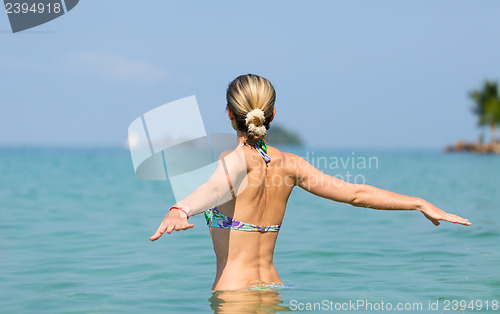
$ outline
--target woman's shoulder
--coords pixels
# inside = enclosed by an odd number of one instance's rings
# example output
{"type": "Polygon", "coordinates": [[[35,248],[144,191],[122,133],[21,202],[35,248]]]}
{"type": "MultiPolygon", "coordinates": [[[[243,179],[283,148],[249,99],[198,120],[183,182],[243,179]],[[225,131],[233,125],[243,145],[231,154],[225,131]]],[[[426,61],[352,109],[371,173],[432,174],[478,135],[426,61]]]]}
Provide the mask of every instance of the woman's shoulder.
{"type": "Polygon", "coordinates": [[[245,153],[240,149],[229,149],[231,150],[226,150],[221,152],[218,157],[217,159],[217,163],[221,166],[225,167],[226,168],[230,167],[229,168],[242,170],[242,168],[246,168],[245,155],[245,153]]]}
{"type": "Polygon", "coordinates": [[[278,156],[281,160],[283,164],[284,167],[288,167],[292,169],[302,165],[308,164],[308,163],[305,159],[298,155],[291,153],[282,151],[275,147],[270,147],[270,153],[275,156],[278,156]]]}
{"type": "Polygon", "coordinates": [[[273,146],[268,146],[269,151],[275,155],[281,156],[283,158],[290,160],[298,160],[302,159],[303,161],[303,158],[295,154],[283,151],[273,146]]]}

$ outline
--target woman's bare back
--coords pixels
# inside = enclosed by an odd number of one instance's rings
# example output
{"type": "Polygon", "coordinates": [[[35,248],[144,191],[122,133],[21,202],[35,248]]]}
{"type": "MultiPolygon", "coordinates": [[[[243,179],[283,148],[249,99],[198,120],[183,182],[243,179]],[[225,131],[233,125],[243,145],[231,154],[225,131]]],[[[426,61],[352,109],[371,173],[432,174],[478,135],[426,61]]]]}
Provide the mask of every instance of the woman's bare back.
{"type": "MultiPolygon", "coordinates": [[[[276,225],[281,223],[285,213],[287,201],[295,184],[295,178],[289,175],[290,171],[287,167],[287,155],[273,147],[268,147],[267,153],[272,159],[267,165],[261,156],[252,148],[244,145],[241,149],[246,163],[247,173],[247,182],[241,187],[242,191],[235,191],[236,197],[230,201],[218,207],[219,211],[226,216],[248,223],[262,226],[267,225],[276,225]]],[[[213,289],[218,290],[237,289],[264,282],[282,283],[273,264],[273,255],[278,232],[251,232],[218,228],[210,228],[214,249],[217,259],[217,273],[213,289]]]]}

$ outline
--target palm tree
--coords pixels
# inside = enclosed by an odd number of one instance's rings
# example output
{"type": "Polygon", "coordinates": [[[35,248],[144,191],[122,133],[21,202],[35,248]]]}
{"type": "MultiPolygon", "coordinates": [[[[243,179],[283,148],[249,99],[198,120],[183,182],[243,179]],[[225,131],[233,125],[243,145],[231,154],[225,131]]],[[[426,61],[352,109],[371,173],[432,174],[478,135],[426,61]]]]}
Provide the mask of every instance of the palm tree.
{"type": "Polygon", "coordinates": [[[496,124],[500,125],[500,98],[498,90],[498,85],[496,81],[486,81],[483,86],[481,90],[475,90],[469,93],[469,97],[475,102],[475,106],[473,108],[473,112],[478,115],[479,119],[479,126],[489,125],[491,129],[492,137],[492,142],[497,142],[498,139],[496,129],[496,124]]]}

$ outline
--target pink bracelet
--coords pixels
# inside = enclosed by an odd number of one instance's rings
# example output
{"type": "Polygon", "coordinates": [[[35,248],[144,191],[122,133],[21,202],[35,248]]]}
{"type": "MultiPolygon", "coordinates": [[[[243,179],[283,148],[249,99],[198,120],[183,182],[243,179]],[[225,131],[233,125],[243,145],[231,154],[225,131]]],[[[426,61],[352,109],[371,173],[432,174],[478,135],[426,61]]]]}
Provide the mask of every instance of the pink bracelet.
{"type": "Polygon", "coordinates": [[[185,212],[182,208],[174,206],[175,207],[171,207],[170,210],[171,211],[173,209],[177,209],[181,211],[186,214],[187,217],[186,217],[188,220],[189,216],[186,211],[185,212]]]}

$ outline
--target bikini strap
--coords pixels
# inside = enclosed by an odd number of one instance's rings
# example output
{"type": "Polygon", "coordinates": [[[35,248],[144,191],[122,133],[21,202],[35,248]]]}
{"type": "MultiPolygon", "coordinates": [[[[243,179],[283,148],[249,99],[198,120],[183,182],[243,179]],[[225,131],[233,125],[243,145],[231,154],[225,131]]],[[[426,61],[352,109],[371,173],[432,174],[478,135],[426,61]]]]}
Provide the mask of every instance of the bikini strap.
{"type": "Polygon", "coordinates": [[[267,143],[263,140],[257,140],[257,141],[253,143],[245,142],[244,145],[249,145],[256,149],[257,151],[263,158],[266,163],[266,167],[271,160],[270,156],[268,155],[267,154],[267,143]]]}

